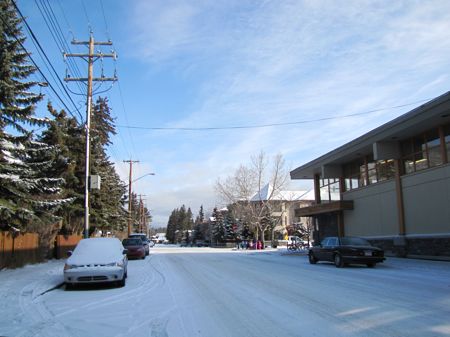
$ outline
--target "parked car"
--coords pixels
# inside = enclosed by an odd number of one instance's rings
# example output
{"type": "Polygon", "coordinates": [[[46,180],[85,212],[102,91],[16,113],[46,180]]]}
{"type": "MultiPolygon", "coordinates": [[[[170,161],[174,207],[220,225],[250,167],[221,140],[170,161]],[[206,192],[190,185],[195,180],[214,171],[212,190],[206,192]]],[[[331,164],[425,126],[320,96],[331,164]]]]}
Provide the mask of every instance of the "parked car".
{"type": "Polygon", "coordinates": [[[145,259],[146,255],[146,251],[145,246],[142,240],[138,237],[134,237],[132,238],[125,239],[122,241],[122,245],[127,249],[127,256],[129,259],[134,258],[141,259],[145,259]]]}
{"type": "Polygon", "coordinates": [[[200,247],[207,247],[209,246],[207,242],[204,240],[196,240],[195,242],[195,246],[200,247]]]}
{"type": "Polygon", "coordinates": [[[180,243],[180,247],[187,247],[192,246],[191,243],[185,240],[182,240],[180,243]]]}
{"type": "Polygon", "coordinates": [[[288,250],[295,250],[308,249],[310,246],[309,242],[306,240],[304,240],[297,236],[289,236],[287,242],[287,246],[288,250]]]}
{"type": "Polygon", "coordinates": [[[150,249],[148,249],[154,245],[155,244],[151,245],[151,241],[147,238],[146,234],[142,233],[133,233],[129,235],[129,238],[140,238],[142,241],[143,242],[146,253],[146,255],[149,255],[150,251],[150,249]]]}
{"type": "Polygon", "coordinates": [[[89,238],[87,239],[82,239],[77,245],[73,252],[68,252],[69,257],[64,266],[64,279],[66,286],[66,291],[78,284],[110,282],[114,282],[121,287],[125,285],[127,274],[127,267],[128,261],[126,253],[127,253],[119,239],[115,238],[89,238]]]}
{"type": "Polygon", "coordinates": [[[320,245],[311,247],[309,250],[309,261],[311,264],[315,264],[319,261],[329,261],[334,262],[335,266],[339,268],[347,264],[365,264],[369,267],[374,267],[376,263],[384,262],[384,251],[377,247],[372,246],[367,240],[357,237],[327,237],[321,241],[320,245]]]}

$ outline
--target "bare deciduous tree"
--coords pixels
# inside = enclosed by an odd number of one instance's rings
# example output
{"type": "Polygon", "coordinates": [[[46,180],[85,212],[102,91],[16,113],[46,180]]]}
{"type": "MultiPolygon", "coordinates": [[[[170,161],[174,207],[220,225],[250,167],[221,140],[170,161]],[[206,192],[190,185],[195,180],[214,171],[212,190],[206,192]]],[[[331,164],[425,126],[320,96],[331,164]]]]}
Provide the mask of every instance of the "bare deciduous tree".
{"type": "Polygon", "coordinates": [[[280,192],[285,186],[288,181],[288,171],[285,167],[285,162],[281,154],[277,154],[270,163],[264,152],[260,152],[258,155],[251,158],[251,162],[249,166],[240,165],[238,169],[224,180],[218,179],[215,186],[216,192],[222,201],[227,205],[232,205],[232,210],[236,218],[240,219],[241,223],[248,223],[256,233],[256,238],[264,241],[264,234],[267,229],[273,227],[278,223],[280,219],[273,215],[277,204],[274,200],[279,196],[280,192]]]}

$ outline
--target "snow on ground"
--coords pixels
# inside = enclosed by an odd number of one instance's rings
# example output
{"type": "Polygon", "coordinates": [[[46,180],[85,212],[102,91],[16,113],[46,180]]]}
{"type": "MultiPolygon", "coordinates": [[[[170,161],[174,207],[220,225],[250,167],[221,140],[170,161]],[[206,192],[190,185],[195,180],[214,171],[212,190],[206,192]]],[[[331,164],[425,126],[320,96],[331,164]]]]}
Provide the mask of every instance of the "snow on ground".
{"type": "Polygon", "coordinates": [[[285,251],[242,251],[227,249],[195,248],[182,248],[171,246],[160,246],[152,249],[148,259],[129,261],[128,279],[125,288],[101,287],[85,287],[72,291],[64,291],[64,287],[45,292],[62,282],[63,261],[55,261],[14,270],[0,271],[0,336],[219,336],[439,336],[450,336],[450,262],[412,260],[391,258],[374,269],[356,266],[338,269],[329,263],[309,264],[305,255],[289,254],[285,251]]]}

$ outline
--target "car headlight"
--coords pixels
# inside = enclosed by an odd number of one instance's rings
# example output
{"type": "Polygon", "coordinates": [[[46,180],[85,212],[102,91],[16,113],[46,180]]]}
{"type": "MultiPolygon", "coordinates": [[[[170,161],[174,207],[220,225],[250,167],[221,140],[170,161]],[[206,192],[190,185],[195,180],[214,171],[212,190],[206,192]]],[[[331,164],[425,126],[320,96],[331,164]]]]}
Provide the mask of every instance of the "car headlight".
{"type": "Polygon", "coordinates": [[[77,266],[75,265],[67,264],[67,262],[64,266],[64,271],[71,269],[77,268],[77,266]]]}

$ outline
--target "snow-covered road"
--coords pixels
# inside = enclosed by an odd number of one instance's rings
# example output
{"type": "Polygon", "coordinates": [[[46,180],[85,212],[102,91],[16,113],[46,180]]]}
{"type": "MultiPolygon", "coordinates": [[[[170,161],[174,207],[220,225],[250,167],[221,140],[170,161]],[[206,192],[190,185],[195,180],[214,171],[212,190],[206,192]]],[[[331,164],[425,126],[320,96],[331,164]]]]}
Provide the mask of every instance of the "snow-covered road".
{"type": "Polygon", "coordinates": [[[306,256],[286,255],[279,251],[247,252],[204,248],[181,248],[165,246],[154,248],[147,260],[129,261],[129,276],[125,288],[87,288],[66,292],[63,287],[44,292],[62,281],[62,262],[56,261],[15,270],[0,271],[0,336],[246,336],[450,336],[450,263],[390,258],[373,269],[362,267],[335,268],[333,264],[323,263],[309,265],[306,256]]]}

